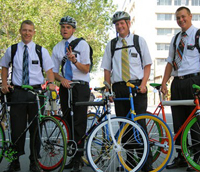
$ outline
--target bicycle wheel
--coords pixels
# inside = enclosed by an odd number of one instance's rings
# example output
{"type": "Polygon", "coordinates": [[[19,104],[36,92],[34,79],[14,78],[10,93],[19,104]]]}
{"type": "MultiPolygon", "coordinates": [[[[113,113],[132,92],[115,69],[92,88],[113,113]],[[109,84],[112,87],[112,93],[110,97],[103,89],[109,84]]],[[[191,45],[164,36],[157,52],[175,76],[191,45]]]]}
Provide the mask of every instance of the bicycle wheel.
{"type": "Polygon", "coordinates": [[[183,133],[182,134],[182,139],[181,144],[183,154],[186,160],[192,167],[198,171],[200,171],[200,124],[199,124],[196,116],[194,116],[188,123],[185,128],[183,133]],[[194,134],[196,135],[193,135],[194,134]]]}
{"type": "MultiPolygon", "coordinates": [[[[99,118],[99,116],[94,113],[90,112],[92,113],[88,113],[87,116],[87,125],[86,132],[96,123],[99,118]]],[[[87,165],[89,165],[89,163],[87,159],[86,151],[84,151],[84,155],[82,157],[83,162],[87,165]]],[[[88,137],[85,139],[85,143],[84,147],[86,148],[88,137]]],[[[102,135],[104,135],[104,133],[102,130],[102,135]]]]}
{"type": "Polygon", "coordinates": [[[66,120],[62,117],[58,115],[53,115],[53,117],[57,119],[60,123],[62,127],[66,137],[67,141],[70,140],[71,136],[71,131],[69,125],[66,120]]]}
{"type": "Polygon", "coordinates": [[[1,124],[0,122],[0,164],[3,158],[3,155],[5,143],[6,139],[5,141],[5,133],[2,125],[1,124]]]}
{"type": "Polygon", "coordinates": [[[111,124],[113,131],[113,133],[117,143],[117,146],[114,145],[110,132],[108,128],[108,119],[99,124],[92,132],[89,137],[86,148],[88,160],[90,164],[94,171],[103,172],[111,172],[116,171],[117,167],[122,167],[123,171],[138,171],[142,166],[145,162],[148,155],[148,142],[147,137],[145,133],[141,127],[137,124],[130,120],[125,118],[111,118],[111,124]],[[128,156],[133,158],[131,159],[135,166],[130,165],[130,159],[131,158],[127,159],[128,156]],[[104,131],[105,137],[102,136],[102,131],[104,131]],[[132,135],[129,137],[130,133],[132,135]]]}
{"type": "Polygon", "coordinates": [[[58,121],[54,118],[50,116],[46,117],[44,117],[40,123],[40,133],[38,128],[37,128],[34,136],[34,140],[33,149],[34,159],[38,167],[45,171],[51,171],[57,169],[56,171],[62,172],[64,168],[66,160],[67,152],[67,148],[66,137],[64,133],[63,129],[58,121]]]}
{"type": "Polygon", "coordinates": [[[150,149],[152,153],[153,159],[153,163],[152,165],[154,169],[152,172],[155,172],[162,171],[166,166],[170,160],[173,152],[173,139],[171,131],[168,126],[163,120],[158,117],[154,115],[148,114],[143,114],[139,115],[136,115],[134,119],[134,121],[145,120],[147,125],[147,132],[149,140],[150,145],[150,149]]]}

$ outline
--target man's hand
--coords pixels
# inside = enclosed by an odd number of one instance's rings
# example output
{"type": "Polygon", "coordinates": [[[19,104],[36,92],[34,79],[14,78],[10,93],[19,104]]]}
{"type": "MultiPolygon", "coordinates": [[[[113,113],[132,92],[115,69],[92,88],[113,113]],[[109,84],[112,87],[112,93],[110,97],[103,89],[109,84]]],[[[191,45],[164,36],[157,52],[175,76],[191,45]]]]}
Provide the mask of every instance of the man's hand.
{"type": "Polygon", "coordinates": [[[146,93],[147,91],[147,90],[146,86],[140,85],[139,88],[138,92],[142,93],[146,93]]]}
{"type": "Polygon", "coordinates": [[[165,96],[168,92],[166,84],[162,84],[161,91],[165,96]]]}
{"type": "Polygon", "coordinates": [[[60,81],[63,87],[68,88],[70,88],[70,82],[72,81],[65,79],[67,78],[62,78],[60,81]]]}
{"type": "Polygon", "coordinates": [[[9,91],[9,87],[12,88],[14,88],[10,85],[2,85],[1,90],[3,93],[4,94],[11,92],[9,91]]]}
{"type": "Polygon", "coordinates": [[[49,90],[53,90],[52,91],[56,89],[56,85],[54,84],[48,84],[49,90]]]}

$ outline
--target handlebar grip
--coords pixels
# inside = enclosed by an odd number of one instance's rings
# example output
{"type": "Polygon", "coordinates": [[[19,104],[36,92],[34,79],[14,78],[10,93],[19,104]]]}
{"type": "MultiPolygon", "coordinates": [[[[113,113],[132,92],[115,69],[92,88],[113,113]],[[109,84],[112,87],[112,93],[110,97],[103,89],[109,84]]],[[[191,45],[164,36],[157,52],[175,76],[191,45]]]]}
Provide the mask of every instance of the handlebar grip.
{"type": "Polygon", "coordinates": [[[200,90],[200,86],[199,86],[195,84],[193,84],[192,87],[196,89],[200,90]]]}
{"type": "Polygon", "coordinates": [[[127,82],[126,85],[127,86],[133,88],[137,87],[135,85],[130,83],[131,82],[127,82]]]}

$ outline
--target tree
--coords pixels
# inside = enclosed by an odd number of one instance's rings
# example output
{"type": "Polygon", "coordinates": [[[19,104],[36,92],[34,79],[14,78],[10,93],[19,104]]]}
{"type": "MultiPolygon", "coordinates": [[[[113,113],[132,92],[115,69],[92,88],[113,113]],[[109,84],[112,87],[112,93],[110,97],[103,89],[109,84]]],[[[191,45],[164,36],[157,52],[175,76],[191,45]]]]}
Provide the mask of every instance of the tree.
{"type": "Polygon", "coordinates": [[[60,35],[60,28],[59,23],[60,19],[64,16],[69,15],[75,18],[77,23],[76,37],[84,37],[87,41],[92,47],[94,52],[93,59],[95,67],[103,54],[105,44],[108,40],[108,31],[111,26],[111,17],[116,8],[112,4],[112,0],[71,0],[69,3],[65,0],[25,0],[0,0],[0,12],[1,16],[0,21],[0,57],[2,57],[8,47],[9,46],[20,41],[19,27],[22,21],[28,19],[33,21],[35,25],[36,29],[36,34],[34,38],[34,42],[43,46],[48,49],[49,53],[51,54],[53,47],[62,39],[60,35]]]}

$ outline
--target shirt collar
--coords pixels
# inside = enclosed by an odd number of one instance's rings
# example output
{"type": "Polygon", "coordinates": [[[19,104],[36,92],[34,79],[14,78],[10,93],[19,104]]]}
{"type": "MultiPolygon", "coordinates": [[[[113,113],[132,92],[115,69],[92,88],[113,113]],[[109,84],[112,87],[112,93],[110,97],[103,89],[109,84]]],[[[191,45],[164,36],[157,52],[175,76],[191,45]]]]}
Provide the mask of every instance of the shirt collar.
{"type": "Polygon", "coordinates": [[[75,39],[76,39],[76,37],[72,35],[69,39],[64,39],[61,41],[65,42],[68,41],[69,43],[75,39]]]}
{"type": "Polygon", "coordinates": [[[192,24],[189,29],[185,31],[187,35],[187,36],[191,35],[192,31],[193,31],[194,27],[192,24]]]}

